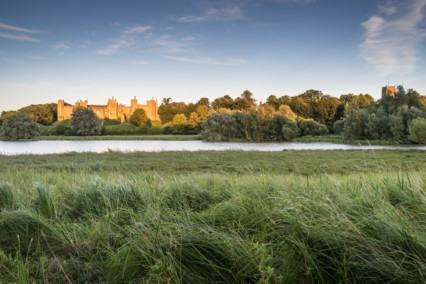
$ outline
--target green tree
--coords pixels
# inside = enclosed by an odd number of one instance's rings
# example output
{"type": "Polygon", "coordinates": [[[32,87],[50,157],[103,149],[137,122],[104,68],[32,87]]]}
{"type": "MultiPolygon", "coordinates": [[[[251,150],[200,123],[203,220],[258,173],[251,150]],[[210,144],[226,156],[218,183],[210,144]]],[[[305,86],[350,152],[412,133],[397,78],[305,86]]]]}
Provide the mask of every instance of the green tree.
{"type": "Polygon", "coordinates": [[[333,126],[333,130],[335,134],[342,134],[344,129],[344,125],[345,121],[343,120],[338,120],[334,122],[333,126]]]}
{"type": "Polygon", "coordinates": [[[36,136],[40,135],[40,130],[38,124],[32,121],[31,117],[27,114],[16,114],[5,120],[2,125],[0,129],[0,134],[4,140],[16,141],[22,139],[29,139],[36,136]]]}
{"type": "Polygon", "coordinates": [[[223,96],[225,97],[221,97],[214,100],[211,105],[214,110],[219,111],[219,109],[232,109],[233,103],[234,105],[234,100],[228,95],[223,96]]]}
{"type": "Polygon", "coordinates": [[[179,113],[181,114],[176,114],[173,118],[172,124],[175,125],[184,125],[188,124],[188,121],[186,117],[183,113],[179,113]]]}
{"type": "Polygon", "coordinates": [[[280,100],[274,95],[270,95],[267,99],[266,103],[265,104],[272,106],[276,111],[278,110],[281,104],[280,100]]]}
{"type": "Polygon", "coordinates": [[[292,111],[298,115],[299,116],[306,118],[312,118],[312,109],[311,107],[303,98],[299,97],[293,97],[291,101],[290,108],[291,106],[292,111]]]}
{"type": "Polygon", "coordinates": [[[139,127],[145,126],[148,120],[148,118],[144,110],[142,109],[136,109],[130,117],[130,122],[135,125],[139,127]]]}
{"type": "Polygon", "coordinates": [[[409,125],[409,137],[408,135],[409,140],[414,142],[417,143],[425,144],[426,142],[426,119],[421,118],[417,118],[417,119],[412,120],[410,124],[409,125]]]}
{"type": "Polygon", "coordinates": [[[71,125],[73,130],[79,135],[86,136],[99,135],[101,134],[102,124],[93,110],[87,108],[79,107],[75,108],[71,116],[71,125]]]}
{"type": "Polygon", "coordinates": [[[344,133],[344,138],[347,139],[361,139],[363,131],[362,126],[362,120],[359,108],[355,103],[347,103],[345,107],[345,116],[344,133]]]}
{"type": "Polygon", "coordinates": [[[20,109],[18,112],[23,113],[30,115],[33,121],[43,125],[50,125],[56,120],[55,115],[55,114],[49,104],[41,104],[39,105],[31,105],[20,109]]]}
{"type": "Polygon", "coordinates": [[[236,137],[238,131],[235,119],[232,115],[226,114],[212,114],[205,119],[201,126],[202,128],[201,134],[204,140],[211,141],[226,141],[230,138],[236,137]]]}
{"type": "Polygon", "coordinates": [[[303,121],[299,123],[299,126],[301,133],[302,136],[309,135],[313,136],[317,136],[324,135],[328,133],[328,130],[326,126],[315,121],[311,120],[306,120],[308,121],[303,121]]]}

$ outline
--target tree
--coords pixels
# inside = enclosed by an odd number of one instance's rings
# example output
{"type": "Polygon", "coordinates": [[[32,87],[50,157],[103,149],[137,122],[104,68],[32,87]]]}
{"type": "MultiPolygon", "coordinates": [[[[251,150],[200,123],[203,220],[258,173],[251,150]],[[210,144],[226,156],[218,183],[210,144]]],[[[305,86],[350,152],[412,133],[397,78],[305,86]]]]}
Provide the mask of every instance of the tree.
{"type": "Polygon", "coordinates": [[[202,130],[201,134],[204,140],[211,141],[227,141],[230,137],[236,137],[238,131],[235,119],[232,115],[224,114],[212,114],[206,118],[202,124],[202,130]]]}
{"type": "Polygon", "coordinates": [[[410,141],[412,141],[416,143],[421,143],[425,144],[426,142],[426,119],[421,118],[417,118],[417,119],[412,120],[409,126],[409,133],[410,133],[408,137],[410,141]]]}
{"type": "Polygon", "coordinates": [[[31,105],[20,109],[18,112],[23,113],[30,115],[33,121],[44,125],[50,125],[56,120],[55,115],[55,114],[49,104],[41,104],[39,105],[31,105]]]}
{"type": "Polygon", "coordinates": [[[358,106],[354,103],[347,103],[345,107],[345,115],[344,134],[344,138],[347,139],[358,139],[362,138],[362,131],[363,133],[362,125],[362,121],[360,111],[358,106]]]}
{"type": "Polygon", "coordinates": [[[197,113],[193,112],[190,115],[188,122],[192,127],[195,127],[202,121],[197,113]]]}
{"type": "Polygon", "coordinates": [[[172,124],[175,125],[184,125],[188,124],[188,121],[185,115],[181,113],[182,114],[176,114],[173,118],[172,124]]]}
{"type": "Polygon", "coordinates": [[[32,121],[31,117],[27,114],[17,114],[12,116],[3,122],[0,131],[0,135],[6,140],[17,141],[21,139],[29,139],[36,136],[40,135],[40,130],[38,124],[32,121]]]}
{"type": "Polygon", "coordinates": [[[101,133],[102,126],[101,122],[96,115],[93,110],[87,108],[79,107],[75,108],[71,116],[71,125],[73,130],[79,135],[85,136],[100,135],[101,133]]]}
{"type": "Polygon", "coordinates": [[[312,118],[312,109],[310,105],[306,102],[305,102],[303,98],[299,97],[296,97],[292,98],[290,106],[293,112],[294,112],[299,116],[306,118],[312,118]]]}
{"type": "Polygon", "coordinates": [[[142,109],[136,109],[130,117],[130,122],[135,125],[139,127],[145,126],[147,124],[148,120],[148,118],[144,110],[142,109]]]}
{"type": "Polygon", "coordinates": [[[270,95],[267,99],[266,104],[271,106],[276,110],[278,110],[281,104],[279,99],[274,95],[270,95]]]}

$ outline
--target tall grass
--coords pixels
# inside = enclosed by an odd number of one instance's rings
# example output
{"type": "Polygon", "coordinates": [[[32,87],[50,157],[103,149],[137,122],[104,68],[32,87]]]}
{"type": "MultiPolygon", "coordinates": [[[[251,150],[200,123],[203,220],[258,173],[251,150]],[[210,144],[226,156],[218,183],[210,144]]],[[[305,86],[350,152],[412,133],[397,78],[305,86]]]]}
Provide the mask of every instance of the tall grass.
{"type": "Polygon", "coordinates": [[[410,171],[402,172],[396,171],[347,175],[329,174],[304,176],[257,172],[244,174],[219,172],[209,173],[108,172],[93,173],[82,171],[73,172],[24,170],[0,173],[0,195],[15,201],[0,203],[0,279],[7,283],[16,281],[55,283],[103,282],[214,283],[310,283],[369,282],[424,283],[426,275],[426,193],[426,179],[423,172],[410,171]]]}

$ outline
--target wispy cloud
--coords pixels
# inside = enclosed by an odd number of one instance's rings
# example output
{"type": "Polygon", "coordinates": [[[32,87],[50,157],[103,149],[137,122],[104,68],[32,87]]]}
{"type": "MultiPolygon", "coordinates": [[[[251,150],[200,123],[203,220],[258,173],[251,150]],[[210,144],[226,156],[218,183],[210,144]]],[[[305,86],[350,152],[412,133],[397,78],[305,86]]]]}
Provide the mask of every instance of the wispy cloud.
{"type": "Polygon", "coordinates": [[[115,53],[120,49],[124,47],[133,45],[135,43],[137,34],[143,33],[153,28],[150,26],[134,26],[134,27],[124,30],[119,38],[115,38],[111,40],[111,44],[106,47],[107,48],[101,49],[96,51],[97,54],[104,55],[110,55],[115,53]]]}
{"type": "Polygon", "coordinates": [[[155,50],[162,53],[175,53],[188,52],[193,51],[193,49],[186,46],[186,44],[179,40],[175,39],[173,39],[173,37],[169,35],[164,35],[152,41],[152,43],[156,46],[155,50]]]}
{"type": "Polygon", "coordinates": [[[395,0],[388,0],[379,5],[377,13],[361,24],[365,30],[365,38],[363,42],[360,46],[360,52],[365,61],[383,75],[395,73],[408,73],[414,70],[419,59],[419,52],[420,44],[426,36],[426,32],[421,26],[424,22],[425,16],[426,0],[406,0],[402,2],[395,0]]]}
{"type": "Polygon", "coordinates": [[[163,57],[171,60],[190,63],[196,64],[207,65],[212,65],[233,66],[239,66],[247,64],[247,61],[242,59],[230,59],[222,61],[217,60],[210,58],[202,57],[204,58],[196,58],[180,57],[165,55],[163,57]]]}
{"type": "Polygon", "coordinates": [[[34,34],[36,33],[40,33],[40,31],[27,29],[14,26],[8,25],[1,23],[0,24],[0,29],[4,29],[13,31],[17,32],[26,33],[30,33],[34,34]]]}
{"type": "Polygon", "coordinates": [[[14,26],[8,25],[1,23],[0,24],[0,30],[5,30],[8,32],[0,32],[0,37],[3,38],[20,41],[31,42],[39,42],[39,40],[29,36],[24,33],[34,34],[39,33],[40,33],[40,31],[27,29],[14,26]],[[19,32],[17,33],[12,33],[12,34],[9,32],[19,32]]]}
{"type": "Polygon", "coordinates": [[[66,43],[62,42],[59,43],[54,46],[55,49],[61,49],[63,50],[70,49],[70,45],[66,43]]]}
{"type": "Polygon", "coordinates": [[[16,35],[12,34],[0,33],[0,37],[3,38],[15,40],[19,41],[34,42],[38,42],[40,41],[36,39],[28,36],[27,35],[17,34],[16,35]]]}
{"type": "Polygon", "coordinates": [[[213,8],[208,9],[204,15],[198,16],[189,15],[181,17],[177,20],[180,22],[195,22],[218,21],[228,21],[241,20],[245,19],[241,8],[236,6],[236,7],[213,8]]]}

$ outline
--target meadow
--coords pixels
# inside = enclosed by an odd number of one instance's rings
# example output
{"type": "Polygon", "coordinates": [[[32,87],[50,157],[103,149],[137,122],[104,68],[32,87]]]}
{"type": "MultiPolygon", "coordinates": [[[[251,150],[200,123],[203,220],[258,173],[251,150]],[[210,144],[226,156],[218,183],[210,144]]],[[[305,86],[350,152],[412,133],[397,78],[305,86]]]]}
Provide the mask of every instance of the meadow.
{"type": "Polygon", "coordinates": [[[424,283],[426,275],[426,198],[425,151],[286,151],[273,153],[232,151],[227,152],[93,153],[74,153],[55,155],[0,156],[0,279],[5,282],[66,283],[96,282],[127,283],[308,283],[369,282],[424,283]]]}

